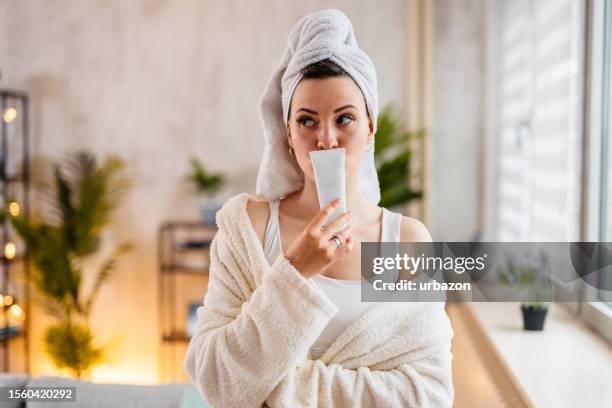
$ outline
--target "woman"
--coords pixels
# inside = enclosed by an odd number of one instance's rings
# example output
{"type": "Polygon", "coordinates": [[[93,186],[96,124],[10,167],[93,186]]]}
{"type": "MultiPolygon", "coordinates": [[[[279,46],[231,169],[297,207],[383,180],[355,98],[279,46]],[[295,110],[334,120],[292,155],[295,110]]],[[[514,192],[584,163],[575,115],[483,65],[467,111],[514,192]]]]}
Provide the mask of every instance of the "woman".
{"type": "Polygon", "coordinates": [[[257,197],[243,192],[229,200],[216,216],[219,229],[211,246],[210,282],[204,303],[198,310],[198,326],[187,351],[184,366],[192,381],[213,406],[453,406],[450,343],[453,333],[442,303],[361,302],[360,242],[371,241],[432,241],[423,223],[377,206],[381,194],[372,156],[378,108],[375,71],[371,60],[357,46],[349,19],[338,10],[324,10],[305,17],[291,30],[288,48],[264,94],[261,107],[266,143],[257,181],[257,197]],[[338,203],[332,202],[320,209],[309,151],[335,148],[346,149],[346,203],[349,210],[334,221],[326,222],[338,203]]]}

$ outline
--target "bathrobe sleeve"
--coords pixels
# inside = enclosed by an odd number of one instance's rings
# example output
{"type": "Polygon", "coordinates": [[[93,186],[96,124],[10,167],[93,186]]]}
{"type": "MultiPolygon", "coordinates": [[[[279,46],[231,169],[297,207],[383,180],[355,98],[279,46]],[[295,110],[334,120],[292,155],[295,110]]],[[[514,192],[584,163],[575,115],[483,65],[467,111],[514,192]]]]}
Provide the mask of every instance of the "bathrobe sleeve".
{"type": "Polygon", "coordinates": [[[197,311],[198,319],[196,330],[190,342],[184,359],[183,366],[191,380],[209,403],[216,407],[260,407],[279,383],[298,362],[305,359],[310,348],[331,318],[337,312],[337,308],[313,282],[303,276],[283,255],[279,256],[262,277],[262,282],[255,289],[251,274],[244,274],[246,258],[229,246],[223,232],[219,229],[211,245],[211,262],[209,270],[209,285],[203,304],[197,311]]]}
{"type": "Polygon", "coordinates": [[[427,357],[409,364],[400,364],[395,369],[382,371],[361,367],[357,369],[347,369],[338,364],[325,364],[320,360],[308,360],[288,374],[270,396],[266,404],[272,407],[292,406],[319,407],[395,406],[410,407],[433,407],[438,408],[453,407],[454,391],[452,380],[452,355],[450,349],[442,347],[427,357]]]}

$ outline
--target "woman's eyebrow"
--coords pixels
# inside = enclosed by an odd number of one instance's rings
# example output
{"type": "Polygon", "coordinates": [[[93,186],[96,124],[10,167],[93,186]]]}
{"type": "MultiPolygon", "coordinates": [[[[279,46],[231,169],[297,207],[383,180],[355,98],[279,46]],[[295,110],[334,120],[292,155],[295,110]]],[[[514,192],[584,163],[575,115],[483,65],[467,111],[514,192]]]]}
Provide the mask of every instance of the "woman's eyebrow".
{"type": "MultiPolygon", "coordinates": [[[[307,108],[301,108],[297,110],[296,113],[302,111],[316,115],[318,115],[318,112],[315,111],[307,108]]],[[[336,113],[344,109],[348,108],[352,108],[357,109],[354,105],[350,104],[348,104],[334,110],[334,113],[336,113]]]]}
{"type": "Polygon", "coordinates": [[[301,108],[297,110],[296,113],[302,111],[316,115],[318,115],[318,111],[317,113],[316,111],[305,108],[301,108]]]}
{"type": "Polygon", "coordinates": [[[334,113],[336,113],[342,110],[350,107],[351,108],[357,109],[354,105],[350,104],[348,104],[343,106],[339,108],[338,107],[335,111],[334,109],[334,113]]]}

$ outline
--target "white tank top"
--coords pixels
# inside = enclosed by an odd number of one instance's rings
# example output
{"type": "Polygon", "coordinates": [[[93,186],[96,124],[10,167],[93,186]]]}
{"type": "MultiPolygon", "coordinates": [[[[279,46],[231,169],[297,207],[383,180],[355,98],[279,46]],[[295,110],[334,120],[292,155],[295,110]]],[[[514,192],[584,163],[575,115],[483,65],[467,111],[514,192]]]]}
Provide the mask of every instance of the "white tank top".
{"type": "MultiPolygon", "coordinates": [[[[317,340],[311,348],[311,354],[314,359],[319,359],[335,339],[356,319],[362,315],[371,307],[377,303],[373,302],[361,302],[361,280],[344,280],[331,278],[321,275],[315,275],[311,279],[338,308],[338,312],[334,315],[317,340]]],[[[270,209],[270,215],[267,225],[264,241],[264,251],[270,265],[282,252],[282,248],[278,216],[280,200],[269,201],[270,209]]],[[[381,242],[400,242],[401,214],[392,212],[383,207],[382,222],[382,237],[381,242]]]]}

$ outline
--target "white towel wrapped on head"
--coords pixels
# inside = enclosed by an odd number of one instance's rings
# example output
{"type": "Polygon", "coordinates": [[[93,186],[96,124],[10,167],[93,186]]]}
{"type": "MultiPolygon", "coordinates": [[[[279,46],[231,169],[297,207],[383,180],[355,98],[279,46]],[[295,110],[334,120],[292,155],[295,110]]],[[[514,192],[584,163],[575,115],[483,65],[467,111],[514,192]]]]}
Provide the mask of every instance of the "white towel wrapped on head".
{"type": "MultiPolygon", "coordinates": [[[[287,119],[292,94],[302,76],[301,71],[311,64],[328,59],[340,66],[355,82],[363,93],[369,114],[376,133],[377,119],[379,110],[378,101],[376,71],[372,61],[365,52],[358,47],[350,20],[341,11],[334,9],[326,9],[308,15],[300,20],[291,30],[286,51],[268,83],[260,103],[260,110],[265,142],[264,151],[257,178],[256,193],[270,200],[279,199],[301,188],[304,183],[304,175],[297,162],[288,152],[289,146],[287,140],[287,119]]],[[[376,204],[380,201],[380,188],[374,160],[374,139],[371,148],[365,152],[359,170],[359,188],[366,198],[376,204]]]]}

